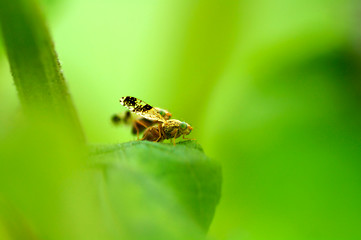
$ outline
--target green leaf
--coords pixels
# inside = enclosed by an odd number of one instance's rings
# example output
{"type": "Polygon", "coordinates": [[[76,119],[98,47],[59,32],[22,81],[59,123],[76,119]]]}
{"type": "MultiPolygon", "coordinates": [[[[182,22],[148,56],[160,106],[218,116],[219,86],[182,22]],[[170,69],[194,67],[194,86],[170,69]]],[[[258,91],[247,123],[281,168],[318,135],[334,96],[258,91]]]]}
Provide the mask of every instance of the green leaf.
{"type": "Polygon", "coordinates": [[[64,77],[51,39],[43,18],[35,1],[31,0],[0,0],[0,19],[4,42],[14,80],[22,106],[27,114],[32,116],[43,115],[51,116],[52,119],[56,119],[63,124],[68,124],[74,134],[82,138],[83,134],[65,83],[64,77]]]}
{"type": "Polygon", "coordinates": [[[173,222],[175,218],[181,216],[180,212],[193,219],[194,223],[204,231],[207,231],[214,215],[216,207],[220,199],[221,183],[221,169],[219,165],[207,157],[199,145],[193,141],[189,141],[178,143],[175,147],[171,144],[162,144],[150,142],[137,141],[122,144],[106,146],[96,146],[91,149],[91,165],[102,168],[106,181],[106,185],[110,195],[116,195],[115,192],[120,190],[120,195],[128,200],[121,200],[117,197],[114,198],[124,203],[129,200],[127,210],[132,211],[140,218],[144,218],[147,223],[151,224],[158,219],[149,215],[147,211],[139,211],[139,207],[133,204],[148,205],[147,210],[151,209],[158,208],[157,204],[158,200],[164,203],[160,204],[167,210],[161,213],[167,216],[167,222],[173,222]],[[124,180],[126,175],[131,175],[131,180],[124,180]],[[174,205],[178,209],[177,214],[174,214],[174,205]],[[124,183],[128,189],[130,184],[130,190],[124,189],[124,183]],[[133,196],[136,200],[132,201],[133,196]],[[173,196],[174,200],[170,200],[173,196]]]}

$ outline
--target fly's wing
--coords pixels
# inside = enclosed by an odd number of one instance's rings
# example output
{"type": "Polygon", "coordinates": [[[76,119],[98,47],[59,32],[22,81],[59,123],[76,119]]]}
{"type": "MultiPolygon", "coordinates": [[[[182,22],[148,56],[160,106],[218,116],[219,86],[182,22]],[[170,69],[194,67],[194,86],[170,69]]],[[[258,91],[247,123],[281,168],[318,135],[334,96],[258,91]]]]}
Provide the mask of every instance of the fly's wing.
{"type": "Polygon", "coordinates": [[[137,114],[138,115],[150,120],[164,122],[165,120],[158,112],[156,109],[143,101],[134,97],[126,96],[128,97],[123,97],[120,99],[120,103],[131,111],[137,114]]]}

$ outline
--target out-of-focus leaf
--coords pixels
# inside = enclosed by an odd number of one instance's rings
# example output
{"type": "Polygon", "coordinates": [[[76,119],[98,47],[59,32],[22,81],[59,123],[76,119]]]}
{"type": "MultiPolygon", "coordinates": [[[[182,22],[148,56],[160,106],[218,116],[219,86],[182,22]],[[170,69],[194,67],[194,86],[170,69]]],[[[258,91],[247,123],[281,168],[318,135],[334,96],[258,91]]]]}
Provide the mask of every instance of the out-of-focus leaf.
{"type": "Polygon", "coordinates": [[[206,156],[200,146],[192,141],[187,141],[176,145],[145,142],[132,142],[123,144],[106,146],[97,146],[92,148],[91,159],[92,164],[104,170],[105,186],[112,206],[114,206],[117,217],[121,219],[123,214],[133,219],[125,219],[130,229],[135,228],[138,221],[145,225],[144,232],[131,231],[144,237],[148,235],[159,236],[156,231],[173,231],[174,236],[183,237],[191,233],[183,232],[185,228],[180,228],[178,223],[186,223],[180,220],[186,216],[191,217],[196,224],[206,231],[211,223],[215,210],[220,198],[221,182],[221,170],[219,165],[206,156]]]}
{"type": "Polygon", "coordinates": [[[53,118],[60,119],[71,127],[71,132],[82,138],[81,128],[68,92],[58,59],[50,36],[48,32],[43,18],[35,1],[31,0],[0,0],[0,19],[3,38],[15,84],[17,88],[19,97],[23,107],[29,115],[37,115],[40,113],[45,113],[53,118]]]}
{"type": "MultiPolygon", "coordinates": [[[[61,123],[51,122],[47,118],[36,123],[32,121],[20,122],[4,136],[0,136],[0,199],[5,201],[0,201],[0,220],[6,233],[13,239],[80,239],[68,237],[72,233],[63,225],[70,219],[79,218],[83,216],[86,203],[74,199],[74,192],[71,200],[64,202],[64,186],[74,175],[78,175],[78,171],[83,162],[86,155],[82,146],[65,128],[61,123]],[[66,215],[64,210],[70,208],[74,209],[71,215],[66,215]]],[[[95,223],[94,211],[86,212],[86,218],[95,223]]],[[[91,230],[83,231],[83,235],[87,232],[93,235],[95,227],[91,230]]],[[[77,189],[77,195],[88,196],[77,189]]]]}
{"type": "Polygon", "coordinates": [[[253,8],[247,17],[247,29],[227,75],[217,87],[217,91],[210,101],[206,120],[203,125],[205,129],[211,129],[204,134],[206,150],[212,157],[221,158],[225,179],[223,187],[224,196],[218,210],[210,234],[222,239],[250,239],[254,240],[271,239],[360,239],[361,233],[359,225],[361,220],[360,193],[360,160],[361,117],[360,112],[359,73],[351,45],[351,35],[345,35],[349,28],[347,21],[352,14],[344,9],[357,8],[348,1],[280,1],[263,1],[252,1],[253,8]]]}
{"type": "Polygon", "coordinates": [[[178,45],[179,55],[176,57],[177,65],[174,70],[166,77],[173,80],[167,82],[168,89],[177,89],[182,85],[182,90],[165,91],[164,95],[172,99],[182,99],[182,105],[188,107],[177,109],[185,119],[192,119],[194,126],[200,125],[198,121],[202,118],[204,108],[208,100],[211,96],[212,90],[220,79],[228,64],[237,45],[239,31],[242,27],[239,20],[243,13],[241,9],[242,3],[239,1],[226,0],[222,1],[214,0],[201,1],[195,1],[188,19],[184,19],[184,34],[180,36],[181,40],[178,45]],[[202,97],[199,97],[201,93],[202,97]]]}
{"type": "Polygon", "coordinates": [[[23,240],[33,240],[37,239],[29,224],[23,216],[12,206],[2,198],[0,196],[0,239],[5,240],[12,240],[10,239],[18,240],[16,239],[23,240]]]}

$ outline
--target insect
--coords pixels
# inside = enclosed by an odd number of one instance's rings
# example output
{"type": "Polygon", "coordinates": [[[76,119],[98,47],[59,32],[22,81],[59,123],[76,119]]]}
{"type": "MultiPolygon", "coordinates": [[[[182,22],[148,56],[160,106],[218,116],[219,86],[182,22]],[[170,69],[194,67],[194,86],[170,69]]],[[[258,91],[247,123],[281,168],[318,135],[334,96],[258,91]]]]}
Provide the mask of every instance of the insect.
{"type": "Polygon", "coordinates": [[[149,120],[158,122],[158,125],[148,127],[145,131],[142,139],[140,140],[145,140],[157,142],[167,139],[171,139],[175,146],[175,139],[181,136],[185,139],[188,139],[183,136],[190,134],[193,128],[187,123],[174,119],[167,119],[162,116],[156,109],[143,101],[134,97],[127,96],[120,99],[120,103],[131,111],[144,118],[149,120]]]}
{"type": "MultiPolygon", "coordinates": [[[[128,110],[128,111],[118,114],[114,114],[111,119],[111,120],[114,125],[118,125],[122,123],[123,123],[127,125],[132,125],[132,134],[136,134],[138,139],[139,139],[139,134],[141,133],[147,128],[157,123],[159,121],[156,121],[150,120],[140,116],[136,117],[128,110]]],[[[170,119],[172,115],[166,110],[158,108],[155,108],[158,113],[166,120],[170,119]]]]}
{"type": "Polygon", "coordinates": [[[144,140],[158,142],[162,141],[166,139],[170,139],[173,143],[174,146],[175,144],[175,139],[183,135],[183,139],[189,139],[184,137],[186,136],[184,135],[189,135],[193,128],[188,124],[175,119],[171,119],[160,125],[152,126],[146,129],[144,133],[143,138],[140,140],[144,140]]]}

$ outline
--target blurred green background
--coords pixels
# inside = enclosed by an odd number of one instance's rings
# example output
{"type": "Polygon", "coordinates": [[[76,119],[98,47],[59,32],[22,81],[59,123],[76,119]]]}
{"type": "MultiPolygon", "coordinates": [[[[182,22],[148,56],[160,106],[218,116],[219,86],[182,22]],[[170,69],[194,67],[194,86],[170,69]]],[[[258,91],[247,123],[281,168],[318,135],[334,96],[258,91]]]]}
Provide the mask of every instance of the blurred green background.
{"type": "MultiPolygon", "coordinates": [[[[95,0],[89,1],[81,0],[47,1],[43,0],[42,4],[74,103],[89,143],[116,143],[134,140],[128,127],[113,127],[110,122],[110,115],[125,110],[118,102],[119,97],[130,95],[144,100],[152,105],[168,109],[176,119],[184,120],[193,126],[194,130],[191,135],[199,141],[207,155],[221,163],[223,170],[222,197],[208,235],[212,239],[220,240],[291,239],[361,239],[361,67],[361,4],[355,0],[296,0],[292,1],[268,0],[245,1],[215,0],[202,1],[176,0],[172,1],[152,0],[143,1],[95,0]]],[[[3,47],[0,48],[0,139],[7,135],[19,113],[19,105],[3,47]]],[[[69,144],[64,136],[58,144],[69,144]]]]}

